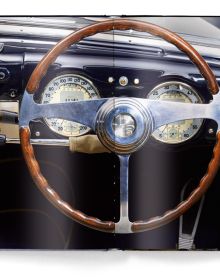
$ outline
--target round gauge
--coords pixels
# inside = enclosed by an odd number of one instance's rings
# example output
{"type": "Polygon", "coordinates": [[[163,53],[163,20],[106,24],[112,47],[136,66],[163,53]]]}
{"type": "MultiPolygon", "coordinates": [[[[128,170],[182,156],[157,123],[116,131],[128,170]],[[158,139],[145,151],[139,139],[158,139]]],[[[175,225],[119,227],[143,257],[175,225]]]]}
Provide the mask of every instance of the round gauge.
{"type": "MultiPolygon", "coordinates": [[[[201,119],[187,119],[189,120],[176,121],[178,122],[168,124],[161,127],[154,131],[152,135],[156,140],[166,143],[171,144],[176,144],[184,142],[193,137],[199,130],[202,124],[203,120],[201,119]]],[[[157,86],[148,94],[147,98],[152,99],[156,99],[169,101],[189,103],[203,103],[198,93],[190,86],[184,83],[178,82],[166,82],[157,86]]]]}
{"type": "MultiPolygon", "coordinates": [[[[99,94],[97,90],[94,86],[91,81],[84,77],[79,75],[71,74],[67,74],[65,75],[59,76],[50,81],[45,88],[42,94],[41,104],[54,103],[61,103],[99,98],[99,94]]],[[[67,137],[74,136],[79,136],[84,134],[91,130],[86,126],[72,121],[55,118],[46,118],[45,121],[49,128],[55,132],[59,134],[67,137]]]]}

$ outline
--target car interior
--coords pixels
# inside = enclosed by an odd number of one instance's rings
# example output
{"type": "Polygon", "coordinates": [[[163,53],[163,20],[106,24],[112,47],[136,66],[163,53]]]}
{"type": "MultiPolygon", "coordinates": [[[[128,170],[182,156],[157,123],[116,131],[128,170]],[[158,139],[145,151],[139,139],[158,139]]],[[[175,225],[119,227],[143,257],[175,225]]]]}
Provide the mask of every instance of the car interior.
{"type": "Polygon", "coordinates": [[[218,216],[220,201],[220,174],[218,170],[220,162],[220,136],[219,132],[220,112],[220,17],[80,16],[11,16],[1,17],[0,22],[0,167],[1,171],[0,208],[0,249],[79,249],[166,250],[220,250],[220,220],[218,216]]]}

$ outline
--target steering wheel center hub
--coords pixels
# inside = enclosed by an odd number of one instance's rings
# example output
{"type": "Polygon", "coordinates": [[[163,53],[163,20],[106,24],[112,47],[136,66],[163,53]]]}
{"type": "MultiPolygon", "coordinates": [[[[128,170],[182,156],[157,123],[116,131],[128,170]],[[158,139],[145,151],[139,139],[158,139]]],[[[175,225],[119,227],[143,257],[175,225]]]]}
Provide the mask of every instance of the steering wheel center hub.
{"type": "Polygon", "coordinates": [[[153,121],[150,113],[141,103],[141,102],[134,98],[114,98],[106,102],[100,109],[97,115],[96,124],[96,132],[101,142],[110,150],[118,154],[126,154],[131,153],[135,151],[141,147],[149,137],[153,130],[153,121]]]}
{"type": "Polygon", "coordinates": [[[134,119],[130,114],[124,113],[120,113],[114,117],[112,124],[112,127],[116,135],[114,136],[124,138],[122,137],[127,137],[131,136],[134,132],[136,128],[136,124],[134,119]]]}

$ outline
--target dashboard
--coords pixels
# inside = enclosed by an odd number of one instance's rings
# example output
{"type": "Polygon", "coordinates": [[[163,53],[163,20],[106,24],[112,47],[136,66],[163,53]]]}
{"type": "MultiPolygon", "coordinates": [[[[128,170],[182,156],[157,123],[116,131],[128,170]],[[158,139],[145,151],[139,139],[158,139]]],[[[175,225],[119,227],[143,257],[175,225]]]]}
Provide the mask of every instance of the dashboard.
{"type": "MultiPolygon", "coordinates": [[[[126,59],[115,58],[114,64],[117,60],[117,66],[109,65],[114,63],[109,59],[104,59],[105,66],[101,65],[102,57],[96,57],[96,65],[89,64],[89,57],[86,65],[76,65],[82,56],[70,58],[76,66],[73,69],[65,65],[68,58],[64,56],[60,58],[64,62],[59,62],[50,69],[49,74],[45,76],[35,97],[36,101],[42,104],[110,97],[119,97],[124,96],[166,100],[173,101],[195,103],[208,103],[212,98],[207,90],[205,82],[200,78],[193,65],[185,63],[182,67],[178,61],[162,61],[163,72],[160,65],[161,61],[150,58],[145,59],[135,58],[131,59],[129,63],[126,59]],[[171,74],[169,69],[172,64],[176,71],[171,74]],[[133,65],[136,61],[135,69],[133,65]]],[[[216,126],[214,121],[198,119],[187,120],[166,125],[154,131],[150,140],[150,144],[162,147],[171,146],[174,148],[181,147],[185,144],[190,143],[197,143],[202,140],[209,141],[215,140],[215,134],[216,126]]],[[[52,138],[63,139],[73,136],[80,136],[92,133],[88,127],[68,121],[57,119],[46,119],[42,120],[37,120],[32,124],[33,138],[52,138]]],[[[25,66],[28,72],[34,67],[28,62],[25,66]]],[[[32,55],[27,55],[29,60],[32,55]]]]}
{"type": "MultiPolygon", "coordinates": [[[[144,46],[141,40],[138,46],[133,44],[134,38],[125,43],[123,36],[116,37],[123,40],[114,43],[114,53],[112,43],[101,38],[84,41],[72,47],[55,61],[43,79],[35,96],[36,101],[42,104],[110,97],[120,97],[124,96],[131,97],[145,98],[194,103],[208,103],[212,98],[203,79],[196,68],[183,53],[160,44],[152,39],[146,39],[144,46]]],[[[16,101],[20,103],[25,87],[30,76],[37,64],[52,45],[51,41],[24,37],[15,39],[2,38],[0,44],[2,44],[0,71],[0,97],[2,101],[16,101]]],[[[216,126],[214,121],[197,119],[195,120],[187,120],[167,125],[156,130],[150,140],[150,144],[160,147],[181,148],[188,143],[192,144],[207,141],[215,141],[215,134],[216,126]]],[[[59,119],[44,119],[31,122],[32,139],[66,139],[92,133],[88,127],[72,122],[59,119]]],[[[220,76],[219,63],[216,59],[216,49],[213,50],[215,57],[210,56],[211,48],[202,48],[199,44],[195,47],[201,48],[204,52],[203,56],[208,61],[218,80],[220,76]]],[[[9,140],[13,138],[18,138],[18,132],[15,128],[15,132],[7,135],[9,140]]],[[[113,38],[108,34],[109,39],[113,38]]],[[[2,128],[3,133],[6,130],[2,128]]]]}
{"type": "MultiPolygon", "coordinates": [[[[35,96],[36,101],[43,104],[110,97],[119,97],[123,96],[167,100],[172,101],[195,103],[204,103],[209,102],[212,98],[207,89],[205,82],[197,72],[195,67],[185,59],[184,64],[182,61],[182,56],[174,59],[153,57],[149,56],[143,57],[138,56],[127,59],[118,55],[113,58],[108,56],[104,57],[102,53],[96,56],[94,61],[93,56],[83,56],[80,51],[80,54],[74,53],[73,55],[67,54],[61,55],[48,72],[43,79],[35,96]]],[[[1,65],[0,73],[7,73],[6,78],[1,80],[1,100],[20,101],[22,97],[22,92],[36,64],[44,54],[26,52],[22,54],[9,54],[5,55],[1,54],[2,58],[4,57],[5,63],[1,65]],[[17,67],[13,67],[15,62],[11,62],[14,58],[17,67]]],[[[189,143],[193,143],[199,140],[204,139],[208,140],[215,139],[215,122],[208,120],[196,119],[194,120],[187,120],[167,125],[156,130],[152,135],[150,142],[154,145],[158,145],[162,147],[165,145],[176,147],[189,143]]],[[[69,121],[58,119],[35,120],[31,125],[32,131],[32,139],[39,139],[43,138],[54,139],[66,139],[72,136],[81,136],[92,132],[88,127],[69,121]]],[[[220,75],[219,69],[215,67],[217,75],[220,75]]],[[[18,136],[18,131],[12,137],[18,136]]]]}
{"type": "MultiPolygon", "coordinates": [[[[54,103],[61,103],[73,101],[78,101],[101,98],[98,90],[94,85],[92,81],[81,75],[68,73],[64,75],[57,76],[48,83],[44,89],[41,96],[41,104],[54,103]]],[[[202,98],[197,91],[185,83],[177,81],[170,81],[159,84],[148,93],[146,94],[146,98],[153,99],[157,99],[169,101],[189,103],[202,103],[202,98]]],[[[154,140],[169,144],[175,144],[184,142],[190,139],[196,135],[202,126],[203,120],[199,119],[195,119],[191,120],[186,120],[166,125],[159,128],[153,133],[154,140]]],[[[60,135],[68,137],[73,136],[80,136],[86,134],[91,130],[88,127],[66,120],[50,118],[52,119],[44,119],[49,129],[60,135]]],[[[126,76],[121,76],[119,79],[119,84],[124,87],[128,84],[128,80],[126,76]]],[[[140,82],[138,78],[135,78],[133,82],[136,86],[140,82]]],[[[107,82],[113,83],[115,78],[109,77],[107,82]]]]}

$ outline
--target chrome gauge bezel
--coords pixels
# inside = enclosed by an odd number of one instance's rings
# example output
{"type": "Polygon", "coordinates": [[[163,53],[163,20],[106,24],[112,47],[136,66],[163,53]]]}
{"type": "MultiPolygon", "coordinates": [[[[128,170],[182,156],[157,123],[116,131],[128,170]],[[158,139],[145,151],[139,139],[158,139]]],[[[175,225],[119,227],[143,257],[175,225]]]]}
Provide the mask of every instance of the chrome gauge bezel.
{"type": "MultiPolygon", "coordinates": [[[[97,88],[91,80],[84,76],[79,74],[71,73],[67,73],[59,75],[53,77],[46,85],[43,90],[40,99],[40,103],[43,104],[43,97],[45,93],[45,91],[48,87],[50,83],[51,85],[55,80],[64,78],[65,77],[75,77],[84,80],[89,84],[91,85],[96,94],[96,98],[94,98],[92,99],[101,98],[100,95],[100,94],[97,88]]],[[[59,132],[51,126],[46,117],[43,120],[49,129],[58,135],[64,137],[74,137],[74,135],[68,135],[65,133],[59,132]]],[[[76,137],[84,135],[91,131],[91,128],[87,127],[87,129],[77,135],[76,136],[76,137]]]]}
{"type": "MultiPolygon", "coordinates": [[[[152,93],[153,92],[163,87],[177,84],[186,88],[192,92],[199,102],[197,103],[204,103],[202,98],[198,91],[190,85],[186,83],[178,81],[179,80],[173,80],[169,81],[163,82],[154,87],[146,96],[146,98],[150,98],[149,97],[152,93]]],[[[175,142],[169,142],[169,141],[164,139],[160,139],[157,137],[152,133],[151,138],[153,138],[155,141],[163,143],[169,145],[180,145],[190,140],[196,136],[199,132],[204,122],[205,121],[200,119],[201,121],[201,123],[196,131],[186,139],[182,139],[181,141],[175,142]]],[[[156,101],[156,98],[155,99],[156,101]]]]}

